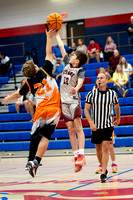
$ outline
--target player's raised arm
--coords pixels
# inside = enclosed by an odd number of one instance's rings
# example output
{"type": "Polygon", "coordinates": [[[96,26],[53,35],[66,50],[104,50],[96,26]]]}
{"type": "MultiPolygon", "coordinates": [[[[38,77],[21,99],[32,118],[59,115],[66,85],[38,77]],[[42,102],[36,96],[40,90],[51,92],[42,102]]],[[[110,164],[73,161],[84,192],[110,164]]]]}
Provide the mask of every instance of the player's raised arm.
{"type": "Polygon", "coordinates": [[[59,30],[56,35],[56,37],[57,43],[59,47],[63,58],[64,58],[67,53],[66,52],[65,47],[64,49],[64,44],[60,37],[59,32],[59,30]]]}
{"type": "Polygon", "coordinates": [[[46,56],[45,60],[48,60],[52,62],[52,39],[55,34],[56,34],[55,30],[49,30],[51,31],[46,31],[47,40],[46,45],[46,56]]]}

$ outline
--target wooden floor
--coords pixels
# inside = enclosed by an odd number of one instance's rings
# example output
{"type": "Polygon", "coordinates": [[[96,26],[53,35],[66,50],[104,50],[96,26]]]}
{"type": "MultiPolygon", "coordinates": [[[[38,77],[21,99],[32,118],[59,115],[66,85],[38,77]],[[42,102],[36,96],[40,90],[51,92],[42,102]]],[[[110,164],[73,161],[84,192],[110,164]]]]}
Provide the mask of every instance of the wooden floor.
{"type": "Polygon", "coordinates": [[[133,200],[133,154],[117,155],[116,158],[119,170],[118,174],[112,174],[111,169],[111,160],[108,167],[109,173],[107,183],[100,183],[99,179],[100,175],[96,175],[95,171],[98,165],[96,155],[86,156],[87,165],[83,167],[82,171],[78,173],[74,173],[73,168],[72,156],[56,157],[44,157],[42,161],[43,166],[39,167],[36,177],[32,178],[24,169],[27,159],[25,158],[2,158],[0,165],[0,200],[102,200],[133,200]]]}

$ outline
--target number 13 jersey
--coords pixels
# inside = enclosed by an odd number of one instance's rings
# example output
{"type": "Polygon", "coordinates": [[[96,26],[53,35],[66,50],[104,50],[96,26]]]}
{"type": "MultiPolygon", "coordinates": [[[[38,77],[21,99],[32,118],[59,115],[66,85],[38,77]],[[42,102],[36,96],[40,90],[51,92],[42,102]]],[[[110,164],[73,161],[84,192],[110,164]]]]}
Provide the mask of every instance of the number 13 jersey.
{"type": "Polygon", "coordinates": [[[67,62],[68,64],[65,67],[62,73],[63,73],[62,76],[60,86],[61,103],[71,104],[74,103],[80,102],[80,96],[78,91],[75,95],[71,94],[70,93],[71,88],[75,88],[77,86],[78,80],[79,78],[84,79],[85,70],[81,67],[77,68],[73,67],[72,65],[68,63],[69,62],[69,57],[66,55],[64,58],[65,65],[67,62]]]}

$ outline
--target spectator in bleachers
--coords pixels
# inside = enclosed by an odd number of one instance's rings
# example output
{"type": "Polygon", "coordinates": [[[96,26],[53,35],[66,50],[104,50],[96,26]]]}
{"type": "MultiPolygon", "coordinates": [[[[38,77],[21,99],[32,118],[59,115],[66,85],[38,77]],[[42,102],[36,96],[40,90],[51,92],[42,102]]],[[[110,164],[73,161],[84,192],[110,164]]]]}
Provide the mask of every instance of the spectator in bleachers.
{"type": "Polygon", "coordinates": [[[106,42],[106,44],[104,48],[104,60],[105,62],[109,61],[110,57],[112,57],[114,53],[114,50],[118,49],[116,47],[116,43],[115,45],[114,41],[111,36],[108,36],[106,42]]]}
{"type": "Polygon", "coordinates": [[[111,82],[110,79],[111,79],[111,75],[105,70],[106,69],[101,67],[99,70],[99,73],[104,73],[109,81],[111,82]]]}
{"type": "Polygon", "coordinates": [[[131,53],[133,53],[133,16],[131,16],[130,21],[131,19],[131,23],[128,24],[127,31],[129,38],[128,39],[128,43],[131,47],[131,53]]]}
{"type": "Polygon", "coordinates": [[[126,96],[128,92],[127,87],[128,78],[126,73],[124,72],[123,71],[122,66],[119,64],[117,64],[116,70],[113,75],[114,86],[113,87],[115,91],[116,91],[119,96],[127,97],[126,96]]]}
{"type": "Polygon", "coordinates": [[[77,51],[81,51],[85,53],[87,53],[87,46],[84,44],[82,39],[78,39],[78,42],[77,51]]]}
{"type": "Polygon", "coordinates": [[[53,74],[53,76],[56,80],[61,79],[62,72],[65,66],[64,62],[63,64],[60,57],[59,56],[56,60],[56,63],[53,67],[52,76],[53,74]]]}
{"type": "Polygon", "coordinates": [[[6,53],[0,52],[0,60],[1,58],[0,65],[0,71],[3,77],[7,75],[6,74],[10,66],[10,58],[9,57],[4,54],[6,53]]]}
{"type": "Polygon", "coordinates": [[[100,48],[99,44],[94,41],[94,39],[90,39],[90,44],[88,46],[88,62],[89,64],[89,60],[95,58],[96,58],[96,59],[99,64],[100,60],[100,48]]]}
{"type": "Polygon", "coordinates": [[[123,72],[125,72],[126,73],[128,77],[127,88],[131,88],[131,76],[133,73],[133,68],[129,62],[128,64],[125,57],[122,57],[120,63],[121,67],[122,65],[123,72]]]}
{"type": "MultiPolygon", "coordinates": [[[[62,58],[62,55],[60,49],[58,45],[57,45],[53,47],[52,54],[54,60],[56,63],[56,59],[59,57],[62,58]]],[[[68,46],[64,45],[64,47],[67,53],[71,50],[70,49],[68,46]]],[[[54,62],[54,64],[55,64],[55,63],[54,62]]]]}
{"type": "Polygon", "coordinates": [[[70,48],[71,49],[67,51],[67,52],[70,58],[72,55],[73,55],[76,50],[77,46],[76,48],[76,43],[74,42],[72,42],[72,44],[70,48]]]}
{"type": "MultiPolygon", "coordinates": [[[[34,103],[32,94],[28,93],[29,94],[24,95],[17,100],[15,104],[16,112],[19,113],[20,113],[20,107],[24,105],[27,112],[28,113],[30,113],[32,118],[31,122],[33,120],[34,114],[34,103]]],[[[24,78],[21,82],[20,90],[22,88],[25,83],[25,79],[24,78]]]]}
{"type": "Polygon", "coordinates": [[[115,72],[117,64],[120,62],[121,55],[120,57],[119,52],[118,50],[114,50],[114,55],[109,59],[108,70],[108,71],[112,78],[114,72],[115,72]]]}

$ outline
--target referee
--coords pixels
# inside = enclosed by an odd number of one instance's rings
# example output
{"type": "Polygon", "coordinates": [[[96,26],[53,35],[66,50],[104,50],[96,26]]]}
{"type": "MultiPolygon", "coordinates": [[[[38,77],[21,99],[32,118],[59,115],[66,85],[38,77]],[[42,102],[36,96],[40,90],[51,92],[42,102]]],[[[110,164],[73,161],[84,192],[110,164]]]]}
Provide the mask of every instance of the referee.
{"type": "Polygon", "coordinates": [[[109,157],[109,145],[111,140],[112,142],[112,133],[114,129],[114,126],[117,126],[120,122],[120,110],[118,98],[116,92],[111,90],[107,88],[108,79],[104,73],[99,73],[97,78],[97,82],[98,88],[89,92],[86,98],[85,107],[85,115],[90,125],[90,126],[92,133],[91,138],[91,142],[95,144],[97,156],[98,160],[102,167],[102,173],[100,177],[101,181],[102,182],[106,182],[107,178],[107,172],[108,174],[107,168],[109,157]],[[113,104],[115,108],[116,117],[116,121],[113,122],[113,104]],[[89,111],[91,107],[91,115],[90,117],[89,111]]]}

